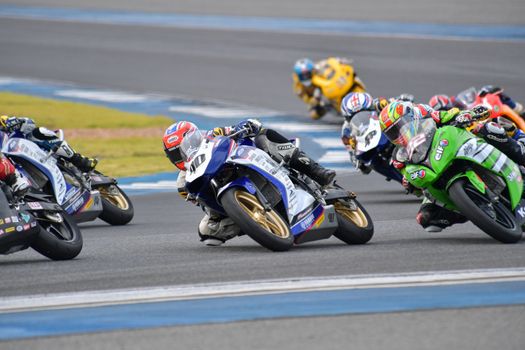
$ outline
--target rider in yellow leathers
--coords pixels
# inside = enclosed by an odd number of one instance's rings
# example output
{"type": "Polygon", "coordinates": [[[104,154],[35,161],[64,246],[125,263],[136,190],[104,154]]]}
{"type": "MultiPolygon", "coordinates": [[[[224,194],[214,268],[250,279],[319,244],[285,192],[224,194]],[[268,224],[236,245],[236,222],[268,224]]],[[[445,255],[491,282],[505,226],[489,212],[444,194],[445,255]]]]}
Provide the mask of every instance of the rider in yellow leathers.
{"type": "Polygon", "coordinates": [[[325,115],[328,111],[333,110],[340,114],[340,105],[343,97],[351,92],[366,92],[366,87],[356,74],[351,60],[344,58],[334,57],[330,57],[315,63],[306,57],[295,62],[293,78],[294,91],[298,96],[304,102],[309,106],[309,114],[312,119],[318,119],[325,115]]]}

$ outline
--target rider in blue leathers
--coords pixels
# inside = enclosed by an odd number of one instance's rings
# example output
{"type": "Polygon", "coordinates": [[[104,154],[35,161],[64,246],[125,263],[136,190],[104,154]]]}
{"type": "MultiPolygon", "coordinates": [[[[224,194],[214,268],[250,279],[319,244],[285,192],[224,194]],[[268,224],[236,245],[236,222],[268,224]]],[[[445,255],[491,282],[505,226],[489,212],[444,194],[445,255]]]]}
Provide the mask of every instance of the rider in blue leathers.
{"type": "Polygon", "coordinates": [[[27,139],[35,143],[41,148],[47,151],[54,150],[56,155],[65,158],[83,172],[88,172],[94,169],[97,164],[98,159],[85,157],[73,150],[65,140],[61,140],[55,132],[44,127],[37,127],[35,123],[32,119],[12,116],[0,116],[0,130],[5,132],[12,136],[23,138],[27,139]]]}
{"type": "MultiPolygon", "coordinates": [[[[336,173],[332,170],[324,168],[308,156],[285,137],[275,130],[263,128],[261,123],[257,120],[253,119],[246,119],[235,126],[225,127],[218,127],[207,132],[207,137],[226,136],[230,135],[239,131],[244,130],[238,137],[252,137],[256,146],[266,152],[278,162],[285,161],[292,168],[308,176],[323,186],[329,185],[335,177],[336,173]]],[[[231,219],[223,217],[205,208],[206,214],[199,225],[199,235],[201,239],[205,244],[213,246],[220,245],[229,239],[234,237],[240,233],[238,229],[231,219]]],[[[181,195],[187,200],[187,194],[185,188],[185,171],[180,171],[177,186],[181,195]]],[[[173,127],[171,125],[168,130],[173,127]]]]}

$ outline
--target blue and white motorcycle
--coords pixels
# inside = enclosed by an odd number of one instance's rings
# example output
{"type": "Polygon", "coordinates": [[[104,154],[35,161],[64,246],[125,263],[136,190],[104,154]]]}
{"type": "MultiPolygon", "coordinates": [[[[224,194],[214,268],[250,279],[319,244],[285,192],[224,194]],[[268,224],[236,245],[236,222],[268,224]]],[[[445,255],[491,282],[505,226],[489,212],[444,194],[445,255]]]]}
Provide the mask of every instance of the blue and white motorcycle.
{"type": "MultiPolygon", "coordinates": [[[[55,157],[53,151],[46,152],[33,142],[26,139],[8,135],[2,132],[0,136],[2,147],[2,153],[12,161],[22,175],[28,179],[32,187],[32,191],[53,197],[55,202],[59,205],[78,222],[92,221],[98,217],[112,225],[125,225],[133,218],[133,206],[126,194],[118,187],[115,179],[105,176],[96,170],[89,173],[83,173],[66,160],[60,157],[55,157]]],[[[59,136],[62,142],[62,146],[67,145],[63,139],[63,132],[59,130],[59,136]]]]}
{"type": "Polygon", "coordinates": [[[369,241],[373,234],[373,224],[371,218],[362,205],[358,202],[354,193],[347,191],[335,184],[324,188],[306,176],[288,167],[284,162],[278,163],[265,152],[257,148],[249,137],[238,137],[247,130],[242,130],[228,137],[204,138],[199,130],[187,134],[181,145],[181,152],[186,162],[186,188],[191,198],[209,209],[228,217],[246,234],[262,246],[274,251],[287,251],[295,244],[328,238],[333,235],[349,244],[363,244],[369,241]]]}
{"type": "Polygon", "coordinates": [[[344,109],[345,121],[342,127],[341,135],[342,141],[348,150],[351,163],[364,174],[368,174],[373,170],[385,177],[387,181],[394,180],[400,183],[402,182],[402,174],[390,164],[394,146],[381,131],[378,115],[375,111],[371,111],[372,105],[372,99],[365,97],[363,93],[352,93],[354,98],[350,98],[347,102],[344,109]]]}

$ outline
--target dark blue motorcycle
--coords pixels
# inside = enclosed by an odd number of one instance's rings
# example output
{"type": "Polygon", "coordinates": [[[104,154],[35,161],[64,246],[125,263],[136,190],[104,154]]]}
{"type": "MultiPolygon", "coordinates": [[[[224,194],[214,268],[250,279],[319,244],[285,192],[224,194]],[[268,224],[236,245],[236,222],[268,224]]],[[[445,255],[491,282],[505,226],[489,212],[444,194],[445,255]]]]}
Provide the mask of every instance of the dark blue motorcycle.
{"type": "Polygon", "coordinates": [[[373,223],[365,209],[357,200],[355,194],[345,190],[337,185],[322,187],[313,180],[289,167],[284,162],[278,163],[267,153],[257,148],[249,137],[242,137],[245,129],[227,137],[205,138],[198,130],[186,135],[181,145],[181,151],[186,163],[186,186],[191,198],[201,205],[229,218],[239,227],[241,232],[247,235],[264,247],[274,251],[286,251],[296,244],[328,238],[333,235],[349,244],[363,244],[369,241],[373,234],[373,223]]]}

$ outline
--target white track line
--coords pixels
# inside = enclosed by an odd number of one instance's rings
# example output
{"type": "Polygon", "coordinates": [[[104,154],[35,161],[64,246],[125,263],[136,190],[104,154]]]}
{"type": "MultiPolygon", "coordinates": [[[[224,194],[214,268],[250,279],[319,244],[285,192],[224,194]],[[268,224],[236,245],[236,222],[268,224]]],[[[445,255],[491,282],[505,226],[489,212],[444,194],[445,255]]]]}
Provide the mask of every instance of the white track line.
{"type": "Polygon", "coordinates": [[[320,162],[329,163],[346,163],[350,164],[350,157],[348,151],[344,150],[340,151],[329,151],[324,154],[318,161],[320,162]]]}
{"type": "Polygon", "coordinates": [[[173,286],[93,291],[8,297],[0,298],[0,313],[26,311],[32,310],[80,307],[178,300],[184,300],[204,298],[228,297],[244,295],[270,294],[292,292],[320,291],[346,289],[369,288],[386,288],[471,283],[481,283],[525,280],[525,268],[511,268],[505,269],[470,270],[425,272],[387,275],[367,275],[345,276],[318,278],[311,277],[273,280],[247,281],[223,283],[173,286]]]}

